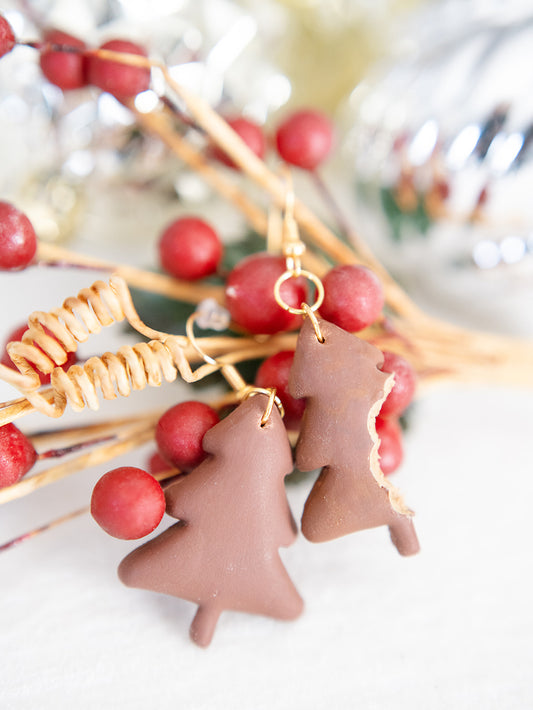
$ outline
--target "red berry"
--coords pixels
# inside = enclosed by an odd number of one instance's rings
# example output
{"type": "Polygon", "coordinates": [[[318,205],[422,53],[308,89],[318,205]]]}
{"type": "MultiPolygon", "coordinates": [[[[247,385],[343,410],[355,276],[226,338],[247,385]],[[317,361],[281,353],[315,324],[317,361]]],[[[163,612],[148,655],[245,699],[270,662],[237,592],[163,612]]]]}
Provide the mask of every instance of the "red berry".
{"type": "MultiPolygon", "coordinates": [[[[16,369],[6,349],[8,343],[22,340],[22,336],[29,327],[25,324],[18,327],[9,334],[4,345],[4,350],[1,359],[1,363],[8,367],[16,369]]],[[[67,355],[67,359],[64,364],[61,365],[62,369],[66,371],[71,366],[77,362],[77,356],[75,352],[69,352],[67,355]]],[[[36,370],[38,373],[40,381],[42,385],[49,384],[51,376],[40,372],[36,370]]],[[[54,337],[52,333],[48,328],[44,327],[44,330],[47,335],[54,337]]]]}
{"type": "Polygon", "coordinates": [[[323,283],[325,295],[323,303],[320,308],[320,312],[323,318],[348,331],[352,332],[361,330],[374,322],[381,312],[384,302],[384,295],[381,283],[374,273],[362,266],[356,265],[341,265],[330,270],[323,279],[323,283]]]}
{"type": "Polygon", "coordinates": [[[222,243],[218,235],[211,226],[201,219],[194,217],[183,217],[171,223],[164,231],[159,242],[159,255],[162,268],[172,275],[180,279],[193,280],[200,279],[216,272],[223,253],[222,243]]]}
{"type": "MultiPolygon", "coordinates": [[[[241,117],[225,119],[228,124],[239,136],[253,153],[260,158],[264,157],[266,146],[266,142],[263,130],[260,125],[248,119],[241,117]]],[[[239,169],[232,159],[219,146],[213,145],[211,149],[211,154],[213,158],[233,169],[239,169]]]]}
{"type": "Polygon", "coordinates": [[[148,473],[141,469],[127,466],[117,468],[107,473],[99,479],[93,491],[91,499],[91,514],[96,521],[108,534],[121,539],[138,539],[152,532],[160,522],[165,511],[165,496],[160,484],[148,473]]]}
{"type": "Polygon", "coordinates": [[[18,428],[11,423],[0,427],[0,488],[12,485],[21,479],[32,467],[37,459],[37,455],[35,450],[31,443],[18,428]]]}
{"type": "Polygon", "coordinates": [[[416,375],[410,363],[401,356],[393,352],[383,351],[384,361],[382,371],[394,374],[394,384],[392,389],[382,406],[380,413],[380,417],[396,416],[402,413],[412,400],[416,389],[416,375]]]}
{"type": "MultiPolygon", "coordinates": [[[[120,99],[124,99],[134,97],[139,93],[148,89],[150,81],[150,72],[149,68],[131,66],[120,62],[101,58],[97,56],[89,55],[87,64],[88,82],[120,99]]],[[[115,39],[103,44],[100,49],[146,57],[148,53],[140,46],[127,40],[115,39]]]]}
{"type": "Polygon", "coordinates": [[[85,43],[76,37],[55,29],[50,29],[44,35],[45,42],[52,44],[75,48],[81,50],[77,52],[61,51],[44,47],[41,53],[40,62],[41,69],[45,77],[52,83],[64,90],[68,90],[80,88],[86,85],[86,59],[84,55],[85,43]]]}
{"type": "Polygon", "coordinates": [[[379,448],[380,464],[382,472],[386,475],[395,471],[402,463],[403,457],[402,432],[399,423],[394,419],[383,419],[379,416],[376,420],[376,430],[380,440],[379,448]]]}
{"type": "Polygon", "coordinates": [[[152,475],[165,471],[169,470],[170,466],[168,462],[156,451],[149,457],[148,464],[148,472],[152,475]]]}
{"type": "Polygon", "coordinates": [[[6,202],[0,202],[0,270],[19,270],[28,266],[34,257],[37,247],[37,239],[32,224],[26,216],[11,204],[6,202]]]}
{"type": "MultiPolygon", "coordinates": [[[[285,258],[264,253],[260,253],[247,257],[238,263],[228,276],[225,289],[226,306],[235,322],[247,331],[258,334],[271,334],[294,329],[300,325],[301,317],[285,310],[275,301],[274,288],[277,279],[286,271],[285,258]]],[[[281,285],[280,294],[285,303],[294,308],[299,308],[307,299],[307,289],[305,280],[290,278],[281,285]]]]}
{"type": "Polygon", "coordinates": [[[0,57],[1,57],[10,52],[13,48],[15,44],[15,37],[12,29],[10,25],[6,19],[0,14],[0,57]]]}
{"type": "Polygon", "coordinates": [[[183,471],[189,471],[201,463],[207,455],[202,447],[202,441],[205,434],[210,428],[219,422],[219,417],[216,411],[206,404],[196,401],[186,401],[176,405],[163,414],[156,427],[155,437],[160,453],[169,463],[183,471]]]}
{"type": "Polygon", "coordinates": [[[271,356],[263,361],[256,374],[255,381],[256,386],[264,388],[275,387],[277,396],[279,397],[283,405],[285,412],[284,422],[288,429],[297,429],[301,420],[305,407],[305,400],[292,398],[288,390],[289,374],[294,358],[294,351],[282,351],[271,356]]]}
{"type": "Polygon", "coordinates": [[[331,121],[319,111],[313,110],[301,110],[292,114],[279,125],[276,134],[276,144],[279,155],[285,162],[303,169],[312,171],[326,159],[330,153],[333,141],[333,127],[331,121]]]}

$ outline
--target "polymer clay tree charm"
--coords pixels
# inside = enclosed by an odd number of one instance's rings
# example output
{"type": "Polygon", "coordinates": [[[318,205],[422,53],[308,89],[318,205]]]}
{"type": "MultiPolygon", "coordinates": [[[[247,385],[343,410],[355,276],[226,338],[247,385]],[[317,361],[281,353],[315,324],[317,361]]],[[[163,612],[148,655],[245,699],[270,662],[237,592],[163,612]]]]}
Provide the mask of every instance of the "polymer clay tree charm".
{"type": "Polygon", "coordinates": [[[179,522],[128,555],[120,564],[119,577],[127,585],[169,594],[198,604],[198,610],[190,628],[191,639],[201,646],[210,644],[221,611],[230,610],[261,614],[284,620],[297,618],[303,609],[303,602],[280,559],[278,547],[292,545],[296,536],[296,529],[284,490],[284,478],[293,468],[290,446],[281,417],[275,406],[265,418],[268,396],[259,393],[248,397],[228,416],[209,430],[203,440],[203,448],[210,456],[187,476],[170,486],[166,492],[167,512],[179,522]]]}
{"type": "Polygon", "coordinates": [[[378,448],[379,442],[375,427],[375,418],[393,383],[393,376],[380,371],[384,356],[377,348],[329,322],[313,317],[305,320],[299,336],[289,381],[289,392],[296,398],[306,398],[306,406],[296,450],[296,465],[302,472],[322,468],[305,504],[302,520],[302,532],[309,541],[323,542],[363,529],[388,525],[393,543],[401,555],[410,555],[419,551],[419,545],[412,521],[412,512],[406,507],[394,486],[384,477],[379,465],[378,448]]]}
{"type": "Polygon", "coordinates": [[[328,321],[317,318],[315,313],[324,301],[324,285],[317,276],[301,268],[301,257],[306,247],[300,239],[292,211],[294,196],[290,188],[287,195],[282,241],[287,270],[276,282],[274,292],[277,303],[291,313],[306,316],[300,332],[289,379],[289,392],[296,399],[307,398],[296,450],[296,467],[302,471],[322,469],[305,504],[302,519],[302,532],[309,541],[323,542],[363,529],[387,525],[393,542],[402,556],[418,553],[419,545],[412,521],[412,512],[406,507],[397,491],[385,477],[379,466],[379,439],[376,432],[375,419],[394,382],[394,376],[380,371],[385,357],[378,349],[328,321]],[[280,287],[286,280],[303,276],[315,285],[315,302],[311,305],[302,303],[300,308],[291,307],[281,296],[280,287]]]}

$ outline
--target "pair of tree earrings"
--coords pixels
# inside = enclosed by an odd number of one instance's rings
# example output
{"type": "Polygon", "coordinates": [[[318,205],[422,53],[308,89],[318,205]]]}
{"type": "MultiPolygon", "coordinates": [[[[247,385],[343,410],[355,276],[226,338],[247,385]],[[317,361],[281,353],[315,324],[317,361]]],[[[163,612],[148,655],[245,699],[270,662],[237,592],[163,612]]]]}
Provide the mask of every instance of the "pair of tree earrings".
{"type": "MultiPolygon", "coordinates": [[[[281,619],[296,619],[304,606],[279,557],[279,546],[290,546],[297,533],[285,492],[284,477],[293,470],[292,454],[275,392],[246,386],[235,368],[202,353],[193,334],[194,315],[187,324],[187,338],[154,331],[139,320],[125,282],[115,276],[108,284],[97,282],[50,313],[33,313],[22,342],[9,345],[9,353],[19,372],[3,368],[0,375],[20,389],[32,406],[50,416],[61,416],[68,401],[75,409],[98,408],[97,388],[106,399],[129,394],[131,390],[175,379],[177,372],[189,383],[219,369],[239,395],[241,402],[227,417],[209,430],[202,441],[208,459],[165,489],[166,511],[179,522],[128,555],[118,569],[124,584],[177,596],[199,604],[191,629],[191,638],[202,647],[210,643],[220,614],[225,609],[262,614],[281,619]],[[124,318],[150,341],[70,367],[66,373],[58,366],[91,333],[124,318]],[[206,362],[193,373],[184,352],[189,344],[197,349],[206,362]],[[43,373],[52,370],[52,388],[43,394],[35,368],[43,373]]],[[[321,470],[304,507],[301,532],[312,542],[327,541],[362,529],[387,525],[400,555],[416,554],[418,543],[412,522],[412,514],[380,470],[375,418],[393,383],[393,376],[379,370],[384,357],[377,348],[315,315],[324,294],[318,277],[300,267],[303,249],[288,201],[283,228],[283,249],[287,268],[274,287],[275,300],[286,310],[305,316],[297,343],[289,384],[292,397],[307,399],[296,451],[296,467],[302,471],[321,470]],[[304,276],[316,286],[315,304],[292,308],[282,298],[281,287],[284,281],[304,276]]]]}
{"type": "MultiPolygon", "coordinates": [[[[199,604],[190,630],[192,639],[201,646],[209,645],[222,610],[233,610],[261,614],[284,620],[295,619],[303,610],[303,602],[280,559],[279,547],[292,545],[297,533],[285,492],[284,477],[293,470],[293,458],[278,406],[273,406],[273,393],[240,386],[243,400],[232,413],[206,433],[202,444],[209,457],[182,480],[171,485],[166,492],[167,512],[179,522],[129,554],[119,566],[119,576],[126,585],[173,595],[199,604]]],[[[304,506],[301,531],[308,540],[321,543],[366,528],[388,525],[394,545],[402,555],[415,554],[419,547],[410,511],[380,470],[375,418],[393,383],[393,376],[379,370],[384,358],[377,348],[315,315],[323,297],[322,285],[315,275],[301,269],[300,260],[303,245],[297,238],[289,214],[284,249],[288,269],[276,282],[275,297],[281,307],[305,317],[298,339],[290,380],[290,392],[296,398],[306,398],[306,407],[296,448],[296,467],[302,471],[322,469],[304,506]],[[317,288],[316,303],[295,309],[284,302],[279,288],[285,280],[303,276],[311,280],[317,288]]]]}

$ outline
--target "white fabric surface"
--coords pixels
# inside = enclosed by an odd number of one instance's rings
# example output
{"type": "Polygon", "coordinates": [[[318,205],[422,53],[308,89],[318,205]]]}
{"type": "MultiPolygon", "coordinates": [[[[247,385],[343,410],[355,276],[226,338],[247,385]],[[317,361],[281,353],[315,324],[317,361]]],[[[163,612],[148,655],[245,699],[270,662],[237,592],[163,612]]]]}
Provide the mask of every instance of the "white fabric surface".
{"type": "MultiPolygon", "coordinates": [[[[416,558],[402,559],[396,554],[383,527],[318,546],[302,540],[281,554],[307,605],[299,621],[288,623],[233,613],[223,613],[210,649],[199,650],[187,638],[194,607],[186,602],[124,587],[116,579],[117,562],[136,544],[109,539],[86,515],[0,555],[0,707],[4,710],[76,708],[224,710],[355,708],[359,710],[421,708],[436,710],[522,710],[533,706],[533,641],[531,535],[532,466],[531,451],[532,392],[485,387],[440,389],[427,393],[417,404],[406,440],[406,461],[394,479],[415,511],[422,552],[416,558]]],[[[0,543],[88,502],[92,486],[105,467],[76,475],[0,508],[0,543]]],[[[3,333],[38,306],[49,309],[94,279],[89,272],[47,273],[34,270],[25,274],[0,276],[3,333]]],[[[105,404],[100,415],[77,415],[85,421],[170,403],[184,397],[183,385],[168,385],[160,390],[135,394],[125,401],[105,404]]],[[[311,480],[287,487],[295,518],[299,517],[311,480]]],[[[19,423],[25,432],[44,427],[42,418],[32,415],[19,423]]],[[[124,335],[107,333],[104,347],[112,350],[124,335]]],[[[146,449],[123,460],[143,465],[146,449]]],[[[0,390],[3,399],[14,396],[9,387],[0,390]]],[[[102,339],[85,350],[92,353],[102,346],[102,339]]]]}

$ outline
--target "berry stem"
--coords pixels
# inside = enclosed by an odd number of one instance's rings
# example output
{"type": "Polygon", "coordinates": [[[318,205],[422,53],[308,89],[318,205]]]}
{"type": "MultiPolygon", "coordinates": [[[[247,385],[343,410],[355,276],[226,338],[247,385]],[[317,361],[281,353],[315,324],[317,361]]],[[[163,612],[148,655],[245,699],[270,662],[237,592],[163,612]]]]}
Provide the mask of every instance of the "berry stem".
{"type": "MultiPolygon", "coordinates": [[[[43,533],[53,529],[65,523],[90,512],[90,506],[85,506],[57,518],[45,524],[20,535],[0,545],[0,553],[6,551],[43,533]]],[[[154,478],[159,481],[163,481],[162,486],[164,490],[169,484],[178,480],[184,475],[175,469],[170,469],[155,474],[154,478]]]]}
{"type": "Polygon", "coordinates": [[[86,506],[59,517],[41,526],[16,537],[0,545],[0,553],[8,550],[39,535],[88,512],[90,507],[86,506]]]}
{"type": "Polygon", "coordinates": [[[66,260],[66,259],[41,259],[34,261],[32,265],[38,267],[70,269],[72,268],[91,271],[106,271],[110,273],[113,271],[112,266],[106,268],[102,265],[96,266],[97,265],[82,264],[66,260]]]}
{"type": "Polygon", "coordinates": [[[325,204],[331,213],[342,235],[348,240],[353,241],[352,237],[355,237],[354,231],[349,224],[340,206],[322,175],[318,170],[311,170],[309,173],[317,191],[325,204]]]}
{"type": "Polygon", "coordinates": [[[46,43],[40,40],[23,40],[17,39],[15,43],[17,46],[21,46],[26,47],[40,51],[44,47],[46,43]]]}
{"type": "Polygon", "coordinates": [[[17,40],[15,45],[28,47],[41,52],[43,50],[74,54],[85,54],[86,50],[82,48],[60,43],[45,41],[47,40],[17,40]]]}
{"type": "Polygon", "coordinates": [[[373,255],[366,244],[359,236],[353,228],[340,205],[326,181],[318,170],[309,171],[313,181],[318,192],[325,204],[329,209],[334,219],[341,234],[354,248],[359,256],[366,261],[370,263],[373,259],[373,255]]]}
{"type": "Polygon", "coordinates": [[[37,456],[37,460],[42,460],[50,458],[60,458],[80,450],[87,447],[96,445],[116,439],[116,433],[105,437],[100,437],[59,448],[53,448],[38,454],[37,456]]]}
{"type": "MultiPolygon", "coordinates": [[[[190,117],[183,113],[176,103],[166,96],[161,96],[160,99],[162,103],[170,113],[184,125],[194,130],[201,135],[205,135],[205,132],[199,127],[196,124],[190,117]]],[[[127,106],[133,111],[132,106],[127,106]]]]}

